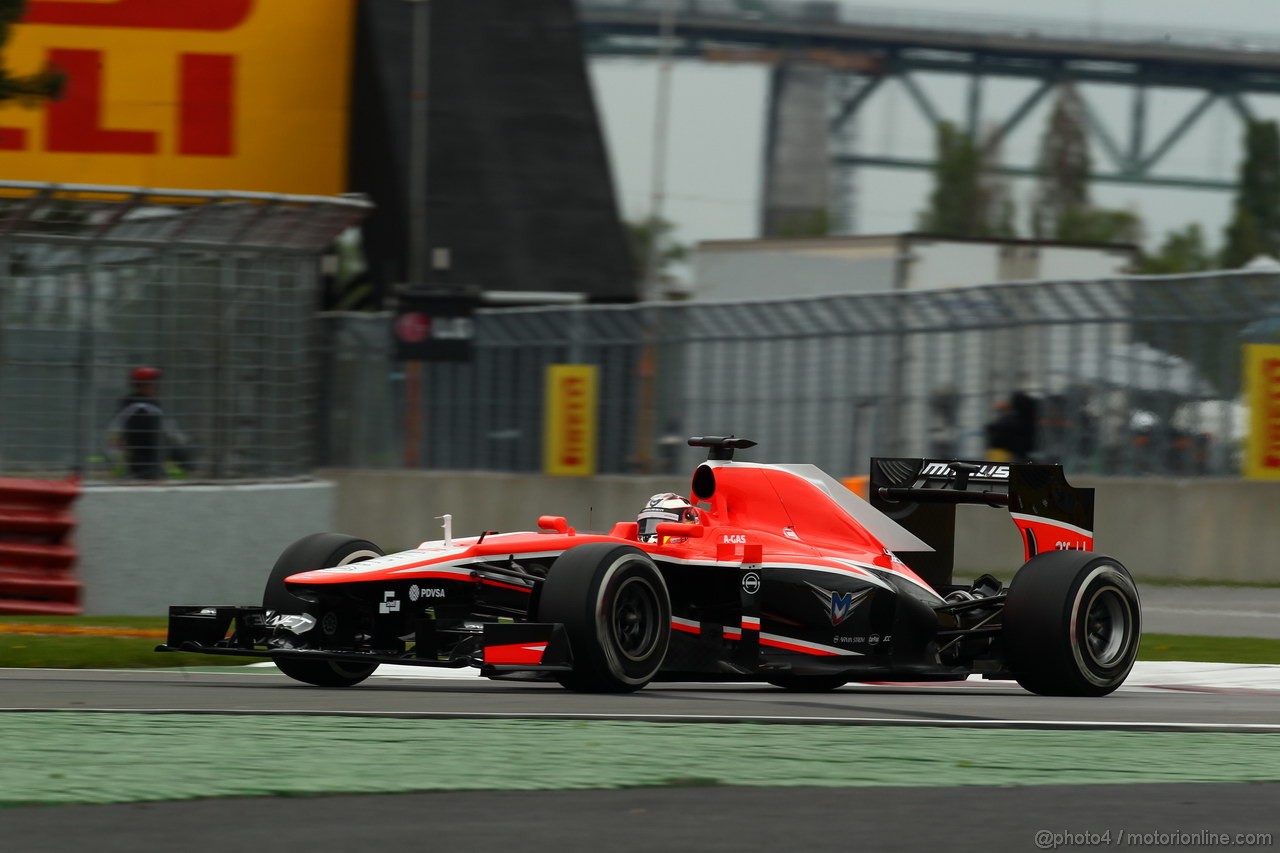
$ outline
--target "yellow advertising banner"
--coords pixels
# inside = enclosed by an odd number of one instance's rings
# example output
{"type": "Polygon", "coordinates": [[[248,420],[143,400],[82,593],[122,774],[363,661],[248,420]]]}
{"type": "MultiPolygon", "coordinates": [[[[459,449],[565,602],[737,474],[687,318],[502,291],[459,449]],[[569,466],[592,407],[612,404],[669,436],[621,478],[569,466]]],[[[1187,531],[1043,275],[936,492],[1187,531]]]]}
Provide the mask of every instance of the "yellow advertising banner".
{"type": "Polygon", "coordinates": [[[67,75],[63,99],[33,108],[14,100],[0,108],[0,179],[190,189],[336,194],[345,191],[354,0],[29,0],[24,18],[13,30],[3,58],[11,74],[27,74],[52,65],[67,75]]]}
{"type": "Polygon", "coordinates": [[[598,383],[598,368],[593,365],[564,365],[549,365],[546,374],[545,396],[543,469],[546,474],[565,476],[588,476],[596,473],[597,465],[598,383]]]}
{"type": "Polygon", "coordinates": [[[1249,433],[1245,450],[1243,472],[1246,478],[1280,480],[1280,344],[1248,344],[1244,346],[1245,380],[1250,410],[1249,433]]]}

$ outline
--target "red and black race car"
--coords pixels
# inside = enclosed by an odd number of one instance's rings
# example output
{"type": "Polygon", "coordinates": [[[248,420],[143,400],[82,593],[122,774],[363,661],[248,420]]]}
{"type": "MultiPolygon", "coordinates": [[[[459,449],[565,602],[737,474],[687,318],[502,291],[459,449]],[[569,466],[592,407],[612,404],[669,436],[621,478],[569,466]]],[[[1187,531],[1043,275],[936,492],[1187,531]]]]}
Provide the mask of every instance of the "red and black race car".
{"type": "Polygon", "coordinates": [[[387,663],[442,667],[478,666],[484,677],[539,672],[575,690],[625,692],[655,680],[762,681],[793,690],[830,690],[850,681],[936,681],[964,679],[974,672],[991,679],[1012,679],[1037,694],[1102,696],[1118,688],[1132,668],[1140,638],[1140,602],[1132,576],[1118,560],[1092,552],[1093,490],[1070,487],[1060,467],[891,458],[872,459],[869,504],[814,466],[734,461],[734,451],[755,443],[736,437],[701,437],[688,443],[709,449],[709,458],[694,471],[689,499],[658,495],[640,521],[617,522],[608,533],[577,532],[559,515],[538,518],[539,532],[449,536],[386,556],[371,541],[330,533],[307,536],[284,551],[269,574],[262,606],[171,606],[166,651],[270,657],[287,676],[312,685],[353,686],[387,663]],[[1006,505],[1023,539],[1027,559],[1007,588],[990,575],[960,587],[951,582],[957,504],[1006,505]]]}

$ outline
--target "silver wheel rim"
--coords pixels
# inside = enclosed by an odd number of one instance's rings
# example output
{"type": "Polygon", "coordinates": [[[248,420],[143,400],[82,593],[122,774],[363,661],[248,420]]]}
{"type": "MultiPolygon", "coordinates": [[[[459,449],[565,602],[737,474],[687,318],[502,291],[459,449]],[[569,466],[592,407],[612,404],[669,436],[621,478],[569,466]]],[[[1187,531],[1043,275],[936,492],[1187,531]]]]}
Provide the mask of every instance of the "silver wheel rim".
{"type": "Polygon", "coordinates": [[[1072,606],[1070,625],[1070,646],[1078,673],[1095,686],[1106,687],[1123,680],[1132,666],[1137,644],[1137,622],[1134,611],[1137,595],[1126,575],[1112,564],[1103,564],[1093,569],[1079,586],[1072,606]],[[1096,631],[1091,630],[1091,617],[1096,619],[1096,631]]]}
{"type": "Polygon", "coordinates": [[[638,577],[632,577],[623,582],[616,592],[614,598],[612,624],[613,639],[622,655],[633,662],[643,661],[652,651],[659,639],[658,626],[660,608],[655,591],[650,584],[638,577]]]}
{"type": "Polygon", "coordinates": [[[1131,622],[1129,605],[1122,592],[1116,586],[1107,586],[1099,589],[1090,597],[1085,614],[1084,644],[1087,652],[1094,663],[1100,667],[1111,667],[1117,662],[1126,648],[1131,622]]]}
{"type": "MultiPolygon", "coordinates": [[[[655,597],[655,606],[660,620],[662,608],[660,602],[666,595],[666,587],[661,575],[645,557],[639,554],[626,554],[610,565],[603,574],[598,589],[595,611],[596,635],[611,674],[622,683],[633,685],[642,684],[648,681],[661,665],[665,654],[652,660],[652,668],[646,676],[637,678],[627,674],[623,664],[623,657],[635,662],[644,660],[624,653],[613,637],[614,625],[612,607],[606,607],[605,594],[611,578],[630,563],[635,562],[643,563],[653,570],[658,586],[647,583],[643,584],[655,597]]],[[[641,578],[630,578],[618,590],[624,589],[633,581],[641,581],[641,578]]],[[[655,633],[654,644],[660,642],[661,634],[655,633]]]]}

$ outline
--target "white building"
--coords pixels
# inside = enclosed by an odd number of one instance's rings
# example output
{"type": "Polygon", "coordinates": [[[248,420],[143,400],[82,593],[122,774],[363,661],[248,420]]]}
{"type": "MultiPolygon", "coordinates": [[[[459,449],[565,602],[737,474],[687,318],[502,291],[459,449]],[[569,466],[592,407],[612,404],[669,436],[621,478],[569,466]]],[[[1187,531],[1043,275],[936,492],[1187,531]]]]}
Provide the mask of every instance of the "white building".
{"type": "Polygon", "coordinates": [[[909,233],[899,235],[710,241],[699,243],[694,251],[692,298],[701,301],[735,301],[903,290],[926,290],[1012,281],[1094,279],[1109,278],[1129,272],[1139,248],[1125,244],[1078,244],[1009,239],[956,239],[909,233]]]}

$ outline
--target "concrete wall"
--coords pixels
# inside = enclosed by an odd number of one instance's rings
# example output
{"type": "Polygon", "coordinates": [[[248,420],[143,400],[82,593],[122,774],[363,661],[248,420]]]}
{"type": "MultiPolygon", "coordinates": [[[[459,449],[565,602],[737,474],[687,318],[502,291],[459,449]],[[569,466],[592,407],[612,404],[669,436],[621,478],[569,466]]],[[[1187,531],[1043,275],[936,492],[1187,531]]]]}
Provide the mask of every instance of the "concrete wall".
{"type": "MultiPolygon", "coordinates": [[[[474,535],[486,528],[503,531],[535,529],[539,514],[563,514],[579,529],[607,529],[612,522],[632,518],[649,495],[662,491],[688,492],[687,477],[599,477],[587,480],[493,473],[349,471],[329,470],[320,474],[338,484],[336,520],[341,531],[368,537],[388,549],[411,547],[424,539],[439,538],[439,523],[432,517],[452,512],[456,535],[474,535]]],[[[1071,477],[1072,484],[1097,488],[1096,539],[1098,549],[1122,560],[1138,577],[1280,582],[1280,484],[1210,479],[1103,478],[1071,477]]],[[[1022,562],[1021,542],[1006,511],[960,506],[958,517],[957,575],[971,576],[986,571],[1009,576],[1022,562]]]]}
{"type": "MultiPolygon", "coordinates": [[[[585,480],[499,473],[331,470],[320,473],[325,482],[218,486],[89,486],[75,508],[86,614],[165,614],[170,604],[257,604],[265,579],[277,555],[294,540],[312,532],[334,530],[367,537],[388,550],[404,549],[440,535],[438,515],[452,513],[456,535],[474,535],[484,530],[534,530],[540,514],[564,514],[579,529],[607,530],[614,521],[633,519],[649,495],[663,491],[688,492],[688,478],[605,476],[585,480]]],[[[1096,533],[1099,550],[1116,556],[1140,577],[1280,582],[1280,484],[1231,480],[1179,480],[1076,477],[1074,485],[1097,487],[1096,533]]],[[[961,506],[958,517],[957,576],[972,576],[985,571],[1009,575],[1022,563],[1020,541],[1006,512],[961,506]]]]}
{"type": "Polygon", "coordinates": [[[367,538],[387,550],[411,548],[423,541],[441,538],[441,522],[434,517],[448,513],[453,516],[453,533],[458,536],[477,535],[486,529],[503,532],[536,530],[539,515],[563,515],[578,530],[607,530],[615,521],[634,519],[650,495],[667,491],[688,494],[689,477],[599,476],[589,479],[489,472],[434,472],[325,469],[316,475],[337,484],[336,518],[339,531],[367,538]]]}
{"type": "MultiPolygon", "coordinates": [[[[1280,525],[1274,523],[1280,509],[1280,484],[1224,479],[1105,478],[1071,477],[1073,485],[1096,488],[1095,547],[1123,561],[1138,577],[1280,583],[1280,525]]],[[[957,570],[970,574],[988,571],[1011,573],[1021,562],[1021,548],[1015,530],[1006,514],[964,506],[958,519],[957,570]]]]}
{"type": "Polygon", "coordinates": [[[74,540],[80,555],[77,571],[84,587],[83,606],[88,615],[166,614],[170,604],[258,604],[269,572],[278,554],[290,543],[306,534],[333,529],[336,486],[328,481],[219,486],[89,486],[74,507],[78,524],[74,540]]]}

